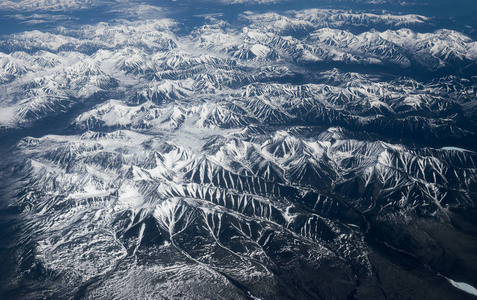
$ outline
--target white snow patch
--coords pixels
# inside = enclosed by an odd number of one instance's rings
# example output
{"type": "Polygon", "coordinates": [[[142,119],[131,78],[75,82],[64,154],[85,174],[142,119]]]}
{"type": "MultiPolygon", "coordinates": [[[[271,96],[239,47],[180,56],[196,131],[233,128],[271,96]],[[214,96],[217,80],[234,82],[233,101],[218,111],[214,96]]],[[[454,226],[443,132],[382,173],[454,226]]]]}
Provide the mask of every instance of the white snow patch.
{"type": "Polygon", "coordinates": [[[442,147],[441,150],[455,151],[459,151],[468,152],[470,151],[462,148],[451,146],[445,146],[447,147],[442,147]]]}
{"type": "Polygon", "coordinates": [[[263,45],[259,44],[256,44],[251,47],[252,54],[253,53],[258,57],[265,57],[271,50],[267,47],[263,45]]]}
{"type": "Polygon", "coordinates": [[[138,190],[136,187],[129,185],[122,185],[119,191],[119,196],[118,200],[122,205],[120,206],[124,206],[128,208],[137,208],[141,207],[144,203],[144,200],[142,195],[138,190]]]}
{"type": "Polygon", "coordinates": [[[460,282],[456,282],[448,278],[446,279],[455,287],[461,290],[470,294],[475,295],[477,296],[477,289],[470,285],[466,283],[460,282]]]}

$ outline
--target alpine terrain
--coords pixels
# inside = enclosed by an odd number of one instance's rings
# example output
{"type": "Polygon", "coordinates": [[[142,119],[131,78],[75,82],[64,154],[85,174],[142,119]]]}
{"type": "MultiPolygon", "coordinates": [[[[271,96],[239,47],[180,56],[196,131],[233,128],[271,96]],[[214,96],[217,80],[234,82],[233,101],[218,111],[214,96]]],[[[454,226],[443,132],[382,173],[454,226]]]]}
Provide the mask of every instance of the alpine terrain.
{"type": "Polygon", "coordinates": [[[477,299],[477,18],[477,6],[474,1],[314,0],[303,1],[203,0],[140,1],[18,0],[0,1],[0,299],[477,299]]]}

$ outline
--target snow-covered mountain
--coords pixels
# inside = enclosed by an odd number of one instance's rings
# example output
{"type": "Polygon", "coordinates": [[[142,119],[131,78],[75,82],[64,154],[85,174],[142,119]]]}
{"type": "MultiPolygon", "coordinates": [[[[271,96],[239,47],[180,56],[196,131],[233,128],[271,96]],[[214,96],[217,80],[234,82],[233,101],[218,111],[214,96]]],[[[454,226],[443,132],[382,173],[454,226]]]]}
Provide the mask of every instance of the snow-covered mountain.
{"type": "Polygon", "coordinates": [[[202,24],[189,27],[172,18],[156,19],[153,13],[147,21],[112,20],[81,26],[60,26],[51,30],[22,31],[0,39],[0,179],[1,266],[7,271],[0,281],[0,295],[17,299],[49,298],[162,299],[324,299],[473,298],[459,287],[476,286],[477,146],[477,84],[474,72],[477,59],[477,41],[456,30],[435,27],[434,17],[419,15],[337,9],[310,9],[265,13],[239,11],[233,21],[219,15],[202,17],[202,24]]]}

